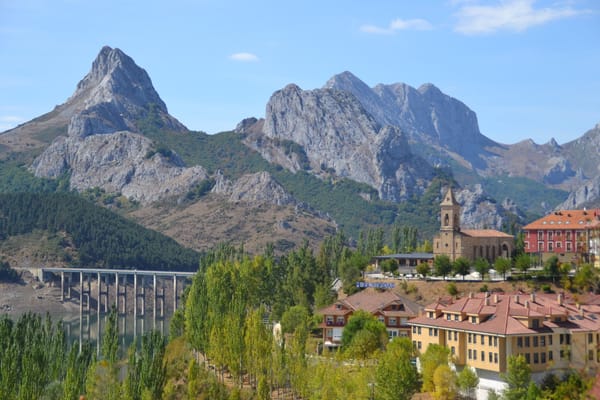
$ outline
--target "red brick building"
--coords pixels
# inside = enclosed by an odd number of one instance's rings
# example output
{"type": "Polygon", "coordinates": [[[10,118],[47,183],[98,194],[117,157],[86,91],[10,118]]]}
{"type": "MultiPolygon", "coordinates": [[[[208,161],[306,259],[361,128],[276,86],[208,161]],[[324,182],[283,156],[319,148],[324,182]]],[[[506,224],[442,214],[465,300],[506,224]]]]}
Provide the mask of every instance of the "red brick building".
{"type": "Polygon", "coordinates": [[[577,263],[582,262],[594,262],[597,255],[595,239],[600,221],[600,210],[561,210],[552,213],[529,224],[523,228],[524,234],[525,252],[539,256],[542,262],[554,255],[558,257],[561,262],[577,263]]]}

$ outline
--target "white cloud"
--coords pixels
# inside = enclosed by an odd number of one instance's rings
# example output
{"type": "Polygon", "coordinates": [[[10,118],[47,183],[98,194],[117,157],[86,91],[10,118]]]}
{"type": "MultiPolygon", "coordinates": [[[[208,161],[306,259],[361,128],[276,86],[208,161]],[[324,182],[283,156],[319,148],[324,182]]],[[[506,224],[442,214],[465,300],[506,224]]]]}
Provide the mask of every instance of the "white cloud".
{"type": "Polygon", "coordinates": [[[463,6],[457,13],[458,23],[455,27],[456,31],[467,35],[491,33],[501,30],[505,30],[517,32],[522,32],[534,26],[544,24],[554,20],[563,19],[589,12],[584,10],[576,10],[569,7],[557,8],[534,8],[535,0],[505,0],[494,6],[470,5],[463,6]]]}
{"type": "Polygon", "coordinates": [[[235,53],[230,55],[229,57],[231,60],[243,62],[254,62],[259,61],[259,59],[257,55],[250,53],[244,52],[240,52],[242,53],[235,53]]]}
{"type": "Polygon", "coordinates": [[[423,19],[414,19],[404,20],[399,18],[392,21],[391,22],[388,27],[380,27],[372,25],[364,25],[359,28],[363,32],[373,34],[392,34],[398,31],[403,30],[429,30],[433,28],[431,24],[427,21],[423,19]]]}

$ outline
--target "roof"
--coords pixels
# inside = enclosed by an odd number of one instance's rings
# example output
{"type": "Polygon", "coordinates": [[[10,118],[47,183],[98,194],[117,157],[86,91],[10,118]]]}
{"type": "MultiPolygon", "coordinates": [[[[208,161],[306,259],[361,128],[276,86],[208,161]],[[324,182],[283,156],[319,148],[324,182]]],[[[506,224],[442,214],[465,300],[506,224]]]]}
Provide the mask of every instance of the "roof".
{"type": "Polygon", "coordinates": [[[387,311],[386,313],[393,313],[393,316],[405,316],[410,317],[417,316],[422,308],[420,305],[390,290],[380,291],[374,288],[368,288],[338,301],[337,302],[318,311],[319,314],[332,315],[344,315],[357,310],[363,310],[372,313],[372,314],[382,310],[392,304],[404,304],[404,311],[387,311]]]}
{"type": "Polygon", "coordinates": [[[433,259],[435,254],[431,253],[400,253],[398,254],[394,254],[375,256],[372,258],[379,259],[418,259],[416,260],[423,259],[433,259]]]}
{"type": "Polygon", "coordinates": [[[452,187],[449,187],[444,198],[441,203],[442,206],[446,206],[451,205],[451,206],[458,205],[458,202],[457,202],[453,192],[452,187]]]}
{"type": "Polygon", "coordinates": [[[409,325],[420,325],[467,331],[501,335],[530,334],[549,332],[558,327],[576,331],[590,332],[600,330],[600,295],[590,295],[591,302],[587,304],[577,304],[570,296],[563,294],[538,294],[526,295],[521,293],[509,294],[495,294],[479,293],[451,301],[438,301],[425,307],[425,310],[442,311],[434,318],[423,315],[408,322],[409,325]],[[449,321],[443,313],[460,313],[479,316],[479,323],[473,323],[467,318],[456,322],[452,317],[449,321]],[[521,322],[522,318],[542,318],[542,322],[538,328],[529,328],[521,322]],[[553,317],[567,317],[566,321],[556,322],[553,317]]]}
{"type": "Polygon", "coordinates": [[[513,236],[509,234],[497,230],[489,229],[461,229],[461,233],[467,236],[474,237],[488,237],[505,238],[509,238],[513,239],[513,236]]]}
{"type": "Polygon", "coordinates": [[[524,227],[523,230],[551,229],[555,230],[576,229],[580,229],[595,225],[600,219],[600,210],[587,210],[562,210],[554,212],[532,222],[524,227]]]}

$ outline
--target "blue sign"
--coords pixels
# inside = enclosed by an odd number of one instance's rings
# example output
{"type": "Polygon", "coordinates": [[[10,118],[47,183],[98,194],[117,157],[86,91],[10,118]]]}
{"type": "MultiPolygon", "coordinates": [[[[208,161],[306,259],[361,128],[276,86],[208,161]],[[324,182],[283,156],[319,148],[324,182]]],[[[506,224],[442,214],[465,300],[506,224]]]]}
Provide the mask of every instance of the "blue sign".
{"type": "Polygon", "coordinates": [[[391,289],[395,287],[395,283],[377,282],[366,282],[360,281],[356,283],[356,287],[359,288],[366,288],[370,287],[382,289],[391,289]]]}

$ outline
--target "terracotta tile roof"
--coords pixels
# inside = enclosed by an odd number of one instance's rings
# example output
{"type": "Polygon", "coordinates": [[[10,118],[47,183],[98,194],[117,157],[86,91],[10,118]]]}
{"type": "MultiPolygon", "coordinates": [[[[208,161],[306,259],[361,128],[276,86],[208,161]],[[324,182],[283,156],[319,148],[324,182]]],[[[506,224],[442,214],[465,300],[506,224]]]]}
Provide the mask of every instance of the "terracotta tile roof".
{"type": "Polygon", "coordinates": [[[430,318],[424,315],[409,321],[409,325],[420,325],[476,332],[488,333],[502,335],[527,334],[549,332],[554,328],[560,327],[569,329],[573,331],[595,331],[600,330],[600,296],[591,294],[589,298],[595,301],[591,304],[577,305],[569,295],[562,294],[562,305],[560,304],[558,294],[537,294],[530,296],[522,294],[494,294],[486,298],[486,294],[479,293],[455,301],[444,306],[440,301],[425,308],[429,310],[440,305],[442,312],[464,312],[470,314],[478,314],[481,318],[481,322],[473,323],[468,319],[460,321],[449,320],[443,314],[436,318],[430,318]],[[538,328],[529,328],[520,321],[526,317],[535,317],[543,320],[538,328]],[[550,316],[568,316],[567,320],[563,322],[551,321],[550,316]]]}
{"type": "Polygon", "coordinates": [[[379,291],[374,288],[368,288],[349,296],[329,306],[317,311],[321,315],[344,315],[357,310],[362,310],[367,311],[373,314],[393,304],[403,305],[404,310],[386,311],[386,313],[397,312],[397,316],[414,316],[418,315],[422,307],[416,303],[390,290],[383,291],[379,291]],[[341,306],[342,310],[338,309],[338,306],[341,306]]]}
{"type": "Polygon", "coordinates": [[[482,237],[503,238],[513,238],[513,236],[509,234],[499,231],[491,229],[461,229],[461,233],[467,236],[474,237],[482,237]]]}
{"type": "Polygon", "coordinates": [[[557,230],[564,229],[580,229],[591,225],[595,225],[599,220],[600,210],[560,210],[545,216],[527,225],[522,229],[526,230],[549,229],[557,230]]]}

